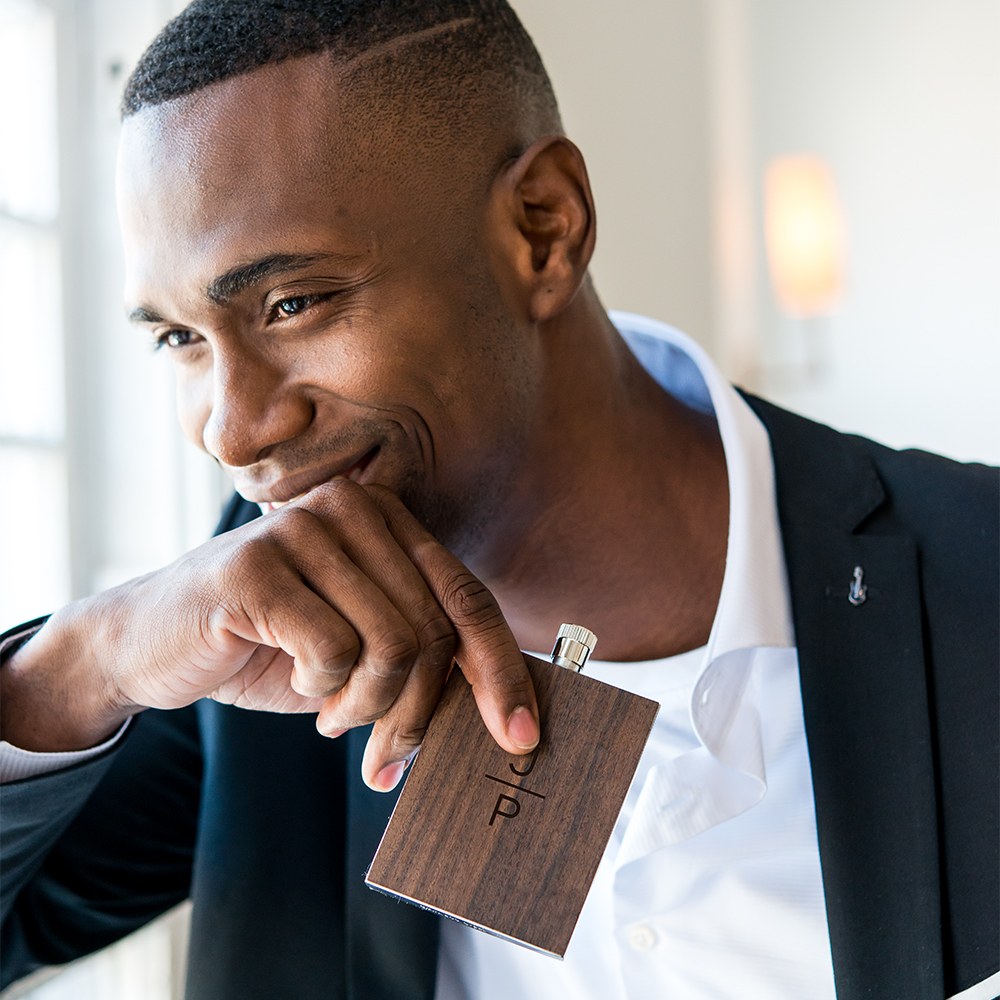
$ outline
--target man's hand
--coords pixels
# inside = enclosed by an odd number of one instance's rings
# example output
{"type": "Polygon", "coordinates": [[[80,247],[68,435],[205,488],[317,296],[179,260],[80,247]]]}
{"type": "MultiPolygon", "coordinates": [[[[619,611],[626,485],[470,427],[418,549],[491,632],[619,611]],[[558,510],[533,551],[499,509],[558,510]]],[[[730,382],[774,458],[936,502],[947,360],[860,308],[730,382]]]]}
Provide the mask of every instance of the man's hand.
{"type": "Polygon", "coordinates": [[[204,697],[246,708],[282,712],[317,712],[317,729],[328,737],[376,721],[363,764],[363,776],[371,787],[386,789],[396,785],[438,702],[454,658],[472,686],[483,720],[498,743],[513,754],[532,750],[538,739],[537,706],[525,662],[496,602],[483,584],[427,533],[393,494],[381,487],[362,487],[348,480],[336,480],[250,524],[212,540],[166,568],[62,610],[4,667],[4,738],[29,750],[77,749],[98,742],[128,716],[147,707],[178,708],[204,697]]]}

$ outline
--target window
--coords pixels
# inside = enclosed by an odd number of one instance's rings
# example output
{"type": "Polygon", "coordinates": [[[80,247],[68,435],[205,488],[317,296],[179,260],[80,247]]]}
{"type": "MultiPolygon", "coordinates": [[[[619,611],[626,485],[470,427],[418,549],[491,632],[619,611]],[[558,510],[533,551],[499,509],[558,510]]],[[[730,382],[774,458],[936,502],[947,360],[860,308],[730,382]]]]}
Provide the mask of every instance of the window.
{"type": "MultiPolygon", "coordinates": [[[[4,144],[0,165],[0,409],[0,630],[165,563],[207,537],[230,488],[212,462],[181,441],[174,417],[170,366],[153,358],[145,339],[124,321],[121,298],[122,266],[113,195],[118,100],[123,80],[136,56],[182,0],[86,0],[0,0],[0,131],[4,144]]],[[[129,997],[166,1000],[182,996],[188,907],[181,907],[121,943],[63,969],[42,970],[6,990],[4,1000],[105,1000],[129,997]]]]}
{"type": "Polygon", "coordinates": [[[67,461],[60,264],[60,217],[56,58],[56,16],[51,8],[31,0],[0,0],[0,93],[7,95],[0,105],[0,133],[32,155],[0,157],[0,300],[3,304],[2,349],[0,356],[0,567],[0,620],[10,625],[66,602],[70,592],[68,517],[66,498],[67,461]]]}

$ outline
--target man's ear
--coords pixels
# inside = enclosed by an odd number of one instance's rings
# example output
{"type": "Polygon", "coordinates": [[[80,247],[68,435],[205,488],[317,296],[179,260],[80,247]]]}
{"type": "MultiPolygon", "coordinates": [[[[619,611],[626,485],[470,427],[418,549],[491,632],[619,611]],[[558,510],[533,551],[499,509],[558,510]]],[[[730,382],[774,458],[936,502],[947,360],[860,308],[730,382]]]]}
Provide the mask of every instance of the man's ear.
{"type": "Polygon", "coordinates": [[[540,322],[555,316],[569,304],[584,281],[595,244],[596,226],[593,200],[584,160],[578,148],[566,138],[556,135],[538,140],[503,171],[494,190],[493,222],[500,227],[500,236],[509,268],[513,266],[521,293],[527,296],[526,304],[532,321],[540,322]]]}

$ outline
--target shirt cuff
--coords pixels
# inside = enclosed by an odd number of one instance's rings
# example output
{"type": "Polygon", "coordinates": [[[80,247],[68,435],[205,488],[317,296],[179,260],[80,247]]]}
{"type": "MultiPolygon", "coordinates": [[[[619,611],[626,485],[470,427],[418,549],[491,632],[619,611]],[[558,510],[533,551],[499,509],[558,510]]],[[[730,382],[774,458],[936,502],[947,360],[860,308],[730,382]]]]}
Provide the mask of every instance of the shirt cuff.
{"type": "Polygon", "coordinates": [[[44,752],[26,751],[0,739],[0,784],[37,777],[88,761],[114,747],[123,737],[132,720],[128,718],[115,734],[98,746],[78,751],[44,752]]]}

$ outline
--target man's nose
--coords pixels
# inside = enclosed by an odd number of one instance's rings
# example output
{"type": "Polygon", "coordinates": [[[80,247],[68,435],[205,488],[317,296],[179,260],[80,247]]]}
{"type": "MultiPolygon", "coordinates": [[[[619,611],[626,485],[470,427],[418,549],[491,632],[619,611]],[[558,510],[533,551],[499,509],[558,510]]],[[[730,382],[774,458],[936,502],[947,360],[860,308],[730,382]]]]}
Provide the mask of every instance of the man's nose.
{"type": "Polygon", "coordinates": [[[244,357],[237,359],[221,358],[216,361],[213,374],[213,398],[211,411],[202,431],[203,444],[206,450],[224,465],[233,468],[249,466],[265,458],[275,446],[295,438],[307,429],[313,418],[313,405],[307,393],[287,379],[284,373],[259,360],[244,357]]]}

